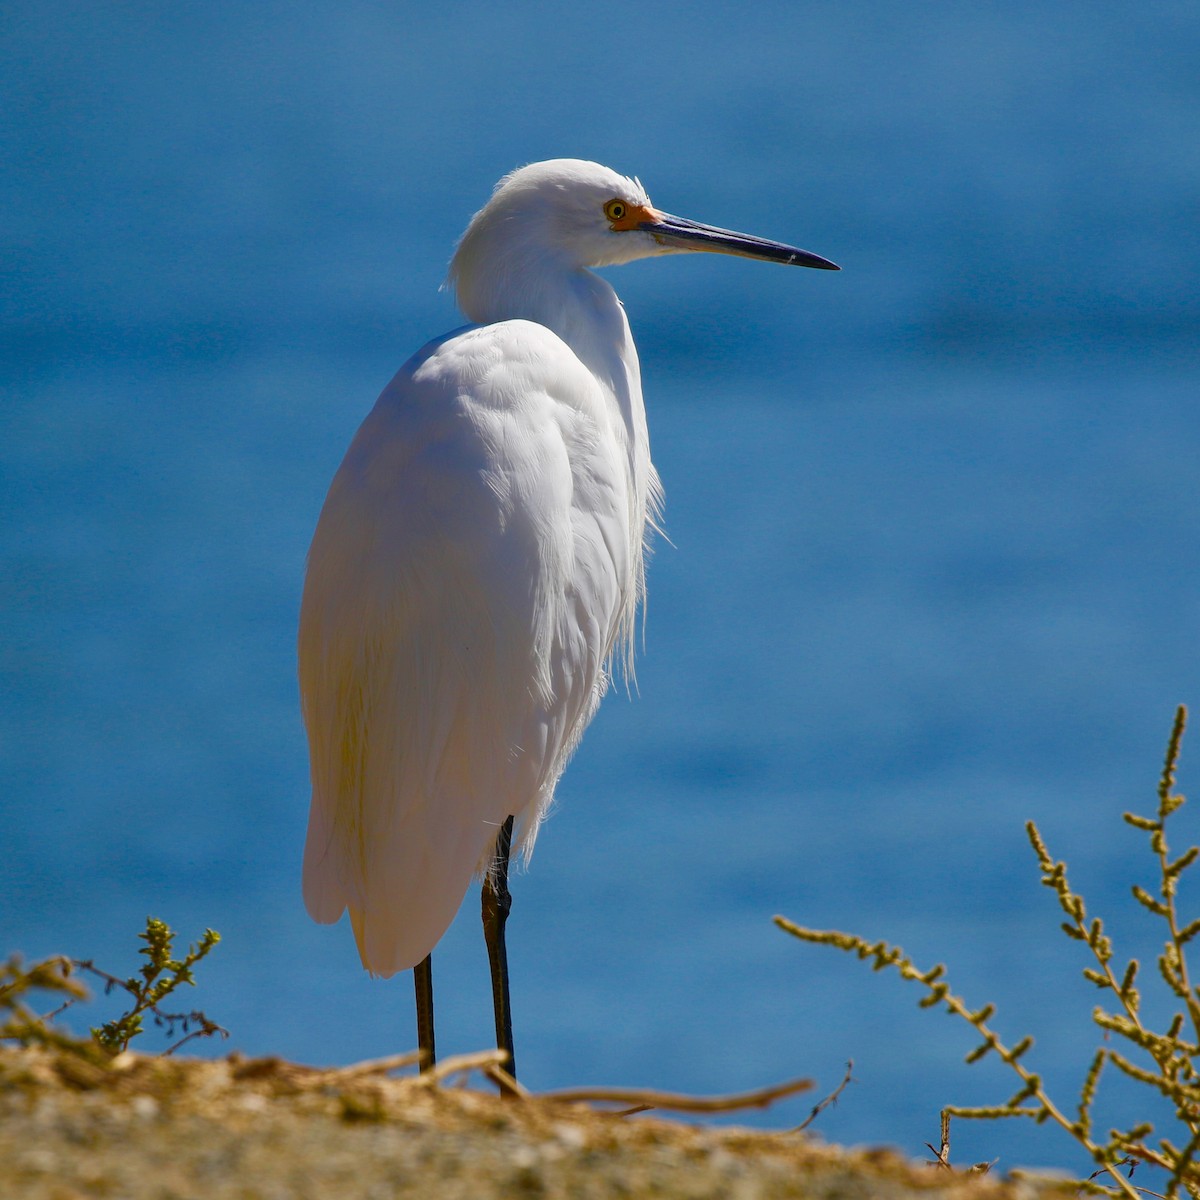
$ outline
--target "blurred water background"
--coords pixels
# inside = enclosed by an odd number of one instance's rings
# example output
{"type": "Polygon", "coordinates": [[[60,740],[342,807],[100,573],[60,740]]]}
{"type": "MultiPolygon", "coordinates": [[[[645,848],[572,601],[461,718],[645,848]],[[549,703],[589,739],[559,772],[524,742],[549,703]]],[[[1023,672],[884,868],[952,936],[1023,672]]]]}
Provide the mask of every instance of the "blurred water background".
{"type": "MultiPolygon", "coordinates": [[[[1033,817],[1127,952],[1153,957],[1158,933],[1127,898],[1150,864],[1120,811],[1149,808],[1175,704],[1200,701],[1196,656],[1200,127],[1200,12],[1193,3],[662,4],[641,10],[531,4],[8,4],[2,10],[3,286],[0,950],[85,955],[126,973],[147,912],[194,938],[206,924],[225,935],[194,996],[246,1051],[338,1064],[414,1044],[409,978],[375,983],[360,970],[349,931],[310,924],[298,894],[308,784],[294,678],[294,637],[304,555],[330,476],[379,389],[420,343],[460,322],[440,283],[456,236],[505,170],[542,157],[588,156],[640,177],[664,209],[804,245],[843,264],[839,277],[701,255],[610,271],[637,336],[671,542],[656,550],[638,695],[611,694],[567,773],[529,874],[517,878],[511,940],[520,1066],[532,1088],[600,1082],[722,1092],[811,1072],[828,1091],[853,1057],[856,1083],[817,1125],[827,1138],[923,1150],[945,1102],[999,1102],[1016,1088],[998,1067],[963,1067],[970,1032],[915,1006],[916,990],[775,931],[771,915],[898,940],[922,965],[944,960],[968,1001],[997,1000],[1001,1033],[1038,1035],[1034,1062],[1069,1105],[1095,1045],[1086,1018],[1098,995],[1081,981],[1022,832],[1033,817]]],[[[442,1053],[489,1045],[487,971],[473,893],[435,959],[442,1053]]],[[[1033,1126],[957,1130],[955,1159],[1080,1165],[1061,1139],[1033,1126]]],[[[741,1120],[794,1125],[803,1103],[741,1120]]],[[[1180,783],[1200,791],[1195,735],[1180,783]]]]}

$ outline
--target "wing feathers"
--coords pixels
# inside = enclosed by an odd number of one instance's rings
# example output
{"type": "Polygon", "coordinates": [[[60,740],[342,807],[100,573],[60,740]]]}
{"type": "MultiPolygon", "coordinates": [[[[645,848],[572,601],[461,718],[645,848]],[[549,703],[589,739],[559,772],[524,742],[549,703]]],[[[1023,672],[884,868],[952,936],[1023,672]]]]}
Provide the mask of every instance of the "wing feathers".
{"type": "Polygon", "coordinates": [[[384,976],[421,961],[451,922],[473,875],[487,865],[499,826],[510,813],[519,819],[518,847],[528,855],[559,775],[606,687],[606,670],[634,580],[628,547],[630,500],[620,441],[606,423],[604,399],[592,377],[552,333],[524,321],[465,332],[428,347],[398,374],[364,424],[333,481],[310,551],[300,627],[300,682],[310,748],[313,794],[304,867],[304,902],[315,919],[331,923],[348,907],[364,966],[384,976]]]}

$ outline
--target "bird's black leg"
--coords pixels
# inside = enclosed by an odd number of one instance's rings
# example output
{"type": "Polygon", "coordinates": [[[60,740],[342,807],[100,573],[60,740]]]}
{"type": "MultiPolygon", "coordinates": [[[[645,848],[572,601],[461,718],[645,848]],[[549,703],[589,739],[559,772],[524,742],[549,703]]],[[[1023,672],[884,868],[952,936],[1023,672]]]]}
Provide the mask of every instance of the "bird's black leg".
{"type": "Polygon", "coordinates": [[[508,816],[497,838],[495,859],[484,881],[482,892],[482,918],[490,965],[495,1015],[497,1046],[509,1056],[504,1068],[515,1079],[516,1075],[505,937],[505,926],[511,907],[511,895],[508,888],[508,873],[514,817],[508,816]]]}
{"type": "Polygon", "coordinates": [[[432,980],[432,960],[430,954],[414,968],[418,1041],[418,1045],[422,1055],[420,1070],[424,1072],[432,1069],[436,1061],[434,1031],[433,989],[432,980]]]}

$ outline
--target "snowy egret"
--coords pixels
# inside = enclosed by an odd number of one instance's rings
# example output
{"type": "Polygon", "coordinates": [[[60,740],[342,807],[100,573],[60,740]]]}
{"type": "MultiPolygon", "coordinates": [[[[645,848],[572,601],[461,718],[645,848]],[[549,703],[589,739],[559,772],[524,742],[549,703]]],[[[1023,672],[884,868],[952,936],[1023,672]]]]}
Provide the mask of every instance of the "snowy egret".
{"type": "Polygon", "coordinates": [[[462,236],[448,275],[469,324],[427,344],[399,370],[359,429],[332,482],[310,548],[300,619],[299,677],[310,752],[312,795],[302,876],[305,906],[317,922],[335,923],[347,908],[364,968],[381,977],[415,967],[419,1040],[428,1066],[434,1053],[431,951],[450,924],[473,877],[483,876],[483,911],[500,1047],[515,1075],[504,939],[511,849],[528,859],[560,774],[606,690],[613,661],[631,667],[635,616],[644,591],[644,550],[662,493],[650,456],[637,353],[623,307],[609,284],[587,270],[663,254],[710,251],[834,271],[835,263],[797,248],[671,216],[654,207],[641,183],[592,162],[564,159],[528,165],[504,177],[462,236]]]}

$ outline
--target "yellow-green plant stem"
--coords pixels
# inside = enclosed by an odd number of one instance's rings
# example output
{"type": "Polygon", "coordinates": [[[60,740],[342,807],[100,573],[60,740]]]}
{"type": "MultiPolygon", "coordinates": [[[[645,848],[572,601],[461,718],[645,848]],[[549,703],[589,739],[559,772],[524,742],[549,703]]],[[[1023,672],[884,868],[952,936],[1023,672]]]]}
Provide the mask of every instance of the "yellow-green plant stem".
{"type": "MultiPolygon", "coordinates": [[[[1043,1089],[1042,1080],[1019,1061],[1033,1043],[1028,1036],[1009,1049],[987,1024],[995,1010],[991,1004],[974,1012],[949,989],[941,964],[923,973],[895,946],[836,931],[812,931],[779,916],[774,919],[781,928],[802,940],[833,946],[872,961],[876,970],[892,966],[905,978],[921,983],[929,992],[920,1002],[923,1007],[942,1005],[972,1025],[984,1040],[966,1056],[973,1063],[993,1051],[1017,1073],[1024,1086],[1003,1105],[969,1108],[946,1106],[943,1115],[980,1119],[1020,1117],[1052,1121],[1073,1136],[1126,1197],[1140,1194],[1117,1168],[1139,1161],[1164,1169],[1170,1176],[1165,1196],[1173,1199],[1181,1189],[1200,1200],[1200,990],[1192,986],[1184,947],[1200,933],[1200,918],[1182,924],[1175,902],[1179,878],[1200,859],[1200,847],[1194,846],[1172,860],[1166,834],[1167,819],[1185,804],[1185,798],[1172,790],[1188,711],[1182,706],[1177,710],[1158,787],[1157,816],[1153,818],[1124,813],[1124,822],[1148,834],[1160,879],[1157,897],[1137,884],[1131,890],[1138,903],[1166,923],[1168,935],[1157,965],[1165,985],[1183,1004],[1163,1034],[1147,1028],[1140,1017],[1141,998],[1136,985],[1139,963],[1132,958],[1120,974],[1113,967],[1113,946],[1099,917],[1090,917],[1083,897],[1070,888],[1065,862],[1054,860],[1034,822],[1027,822],[1026,831],[1041,868],[1041,882],[1053,891],[1068,919],[1060,927],[1070,939],[1086,944],[1097,966],[1083,968],[1083,975],[1097,987],[1115,993],[1122,1011],[1093,1010],[1092,1019],[1106,1037],[1114,1032],[1145,1052],[1156,1070],[1138,1065],[1108,1044],[1095,1051],[1080,1091],[1077,1120],[1070,1120],[1043,1089]],[[1146,1121],[1125,1130],[1112,1129],[1103,1145],[1092,1135],[1092,1111],[1105,1062],[1170,1100],[1186,1137],[1181,1148],[1161,1137],[1155,1146],[1148,1144],[1154,1128],[1146,1121]],[[1189,1042],[1179,1035],[1189,1023],[1195,1039],[1189,1042]]],[[[1080,1182],[1086,1190],[1113,1193],[1089,1180],[1080,1182]]]]}
{"type": "Polygon", "coordinates": [[[901,949],[882,941],[872,943],[854,934],[808,929],[780,916],[773,918],[777,926],[799,939],[816,944],[830,945],[855,954],[862,960],[873,959],[876,970],[894,967],[903,978],[923,984],[930,992],[920,1003],[922,1007],[943,1006],[972,1025],[984,1039],[967,1057],[968,1062],[977,1061],[993,1051],[1020,1076],[1024,1085],[1006,1104],[987,1108],[962,1108],[948,1105],[946,1111],[961,1118],[984,1119],[1027,1117],[1039,1122],[1050,1118],[1078,1140],[1107,1172],[1121,1191],[1133,1200],[1137,1200],[1138,1193],[1106,1158],[1105,1149],[1092,1141],[1077,1123],[1065,1116],[1043,1089],[1040,1077],[1027,1069],[1020,1060],[1034,1042],[1027,1036],[1010,1049],[986,1023],[995,1010],[991,1004],[973,1012],[952,990],[944,979],[945,968],[940,964],[927,971],[920,971],[901,949]],[[1025,1107],[1025,1101],[1037,1100],[1038,1107],[1025,1107]]]}

